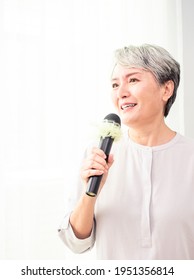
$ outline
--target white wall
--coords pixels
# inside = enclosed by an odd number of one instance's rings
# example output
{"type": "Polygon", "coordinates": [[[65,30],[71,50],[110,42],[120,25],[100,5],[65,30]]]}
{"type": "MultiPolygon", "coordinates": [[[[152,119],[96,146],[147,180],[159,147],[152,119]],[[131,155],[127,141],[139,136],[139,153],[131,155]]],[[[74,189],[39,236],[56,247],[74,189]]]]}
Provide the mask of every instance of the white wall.
{"type": "MultiPolygon", "coordinates": [[[[71,178],[73,178],[90,129],[90,123],[101,120],[106,114],[112,112],[112,106],[109,99],[109,79],[112,54],[115,48],[128,44],[152,43],[161,45],[170,51],[176,59],[182,62],[182,17],[181,0],[140,0],[136,1],[126,0],[46,0],[5,0],[0,2],[0,74],[1,78],[0,89],[1,98],[0,107],[0,127],[1,131],[0,146],[0,229],[0,259],[61,259],[74,257],[63,245],[57,234],[57,228],[64,214],[64,199],[70,187],[71,178]]],[[[168,120],[169,124],[175,129],[183,133],[186,126],[184,119],[185,115],[182,87],[168,120]]],[[[92,254],[85,254],[85,258],[92,258],[92,254]]]]}
{"type": "Polygon", "coordinates": [[[183,41],[183,59],[184,65],[183,63],[184,71],[183,75],[184,79],[184,105],[185,111],[184,109],[185,129],[185,134],[190,137],[194,138],[194,127],[193,122],[194,116],[194,112],[193,108],[194,104],[194,90],[193,75],[194,57],[194,53],[193,49],[194,43],[194,19],[193,15],[194,7],[194,2],[190,0],[182,0],[182,19],[183,41]]]}

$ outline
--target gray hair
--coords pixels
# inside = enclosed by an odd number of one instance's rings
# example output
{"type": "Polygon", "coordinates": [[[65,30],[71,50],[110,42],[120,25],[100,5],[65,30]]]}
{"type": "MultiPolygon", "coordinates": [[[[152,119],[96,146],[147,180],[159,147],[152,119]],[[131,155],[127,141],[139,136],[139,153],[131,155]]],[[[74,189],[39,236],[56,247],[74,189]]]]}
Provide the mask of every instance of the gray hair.
{"type": "Polygon", "coordinates": [[[174,81],[174,90],[172,95],[167,102],[164,111],[165,118],[168,114],[170,109],[176,98],[177,90],[180,80],[180,66],[178,62],[172,57],[168,51],[163,48],[159,46],[153,45],[145,44],[140,46],[135,46],[131,45],[127,47],[122,48],[115,51],[115,65],[119,64],[123,66],[131,68],[131,67],[142,68],[152,72],[159,84],[162,85],[166,82],[170,80],[174,81]]]}

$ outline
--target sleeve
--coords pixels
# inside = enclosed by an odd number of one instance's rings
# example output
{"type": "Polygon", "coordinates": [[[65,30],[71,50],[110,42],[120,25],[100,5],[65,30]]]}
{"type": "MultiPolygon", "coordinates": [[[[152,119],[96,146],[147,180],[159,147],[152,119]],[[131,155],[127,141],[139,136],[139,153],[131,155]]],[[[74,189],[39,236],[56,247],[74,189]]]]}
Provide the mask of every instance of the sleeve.
{"type": "Polygon", "coordinates": [[[90,249],[94,246],[95,240],[95,233],[96,225],[95,218],[94,221],[93,228],[91,234],[88,238],[84,239],[80,239],[76,237],[70,224],[69,221],[70,216],[71,212],[67,214],[66,214],[58,230],[59,234],[59,236],[65,244],[72,252],[77,253],[82,253],[90,249]]]}
{"type": "MultiPolygon", "coordinates": [[[[86,251],[91,249],[94,245],[95,241],[96,224],[95,217],[94,219],[93,226],[91,234],[88,238],[84,239],[80,239],[76,237],[69,221],[70,220],[70,216],[78,201],[83,191],[83,186],[79,175],[77,178],[74,178],[70,185],[71,189],[66,196],[65,203],[65,214],[60,225],[58,229],[58,232],[59,236],[64,243],[69,249],[75,253],[82,253],[86,251]]],[[[85,150],[85,154],[81,156],[83,160],[83,156],[85,157],[87,150],[85,150]]],[[[78,170],[77,169],[77,174],[79,174],[78,170]]]]}

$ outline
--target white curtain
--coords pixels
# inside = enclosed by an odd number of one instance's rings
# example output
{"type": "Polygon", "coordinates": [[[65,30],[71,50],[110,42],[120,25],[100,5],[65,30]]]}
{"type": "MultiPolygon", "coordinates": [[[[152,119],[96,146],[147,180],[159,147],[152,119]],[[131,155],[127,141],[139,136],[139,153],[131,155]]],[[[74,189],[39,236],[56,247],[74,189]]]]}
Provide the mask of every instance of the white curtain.
{"type": "MultiPolygon", "coordinates": [[[[107,114],[113,111],[109,94],[109,81],[112,63],[111,59],[114,50],[125,45],[147,43],[158,44],[168,49],[182,64],[181,4],[178,0],[52,0],[0,0],[0,74],[1,78],[0,87],[0,127],[1,131],[0,146],[0,259],[55,259],[76,258],[63,245],[57,234],[57,228],[64,214],[64,199],[70,187],[71,179],[75,176],[81,154],[88,139],[91,123],[99,121],[107,114]]],[[[183,95],[180,87],[178,98],[167,121],[174,129],[184,133],[184,122],[183,95]]],[[[91,258],[90,254],[81,257],[91,258]]]]}

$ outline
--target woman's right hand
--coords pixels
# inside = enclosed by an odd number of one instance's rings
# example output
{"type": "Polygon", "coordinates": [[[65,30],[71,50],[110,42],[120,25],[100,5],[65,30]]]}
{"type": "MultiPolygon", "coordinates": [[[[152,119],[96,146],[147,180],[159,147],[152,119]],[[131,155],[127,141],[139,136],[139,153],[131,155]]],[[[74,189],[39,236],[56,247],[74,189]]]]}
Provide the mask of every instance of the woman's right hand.
{"type": "Polygon", "coordinates": [[[83,164],[81,168],[81,177],[83,181],[85,186],[86,186],[88,182],[90,177],[93,176],[99,175],[103,175],[102,180],[100,185],[100,189],[101,189],[105,182],[107,177],[109,168],[110,168],[113,163],[113,155],[109,155],[108,158],[108,163],[106,160],[106,155],[100,148],[94,147],[90,149],[87,156],[83,162],[83,164]]]}

